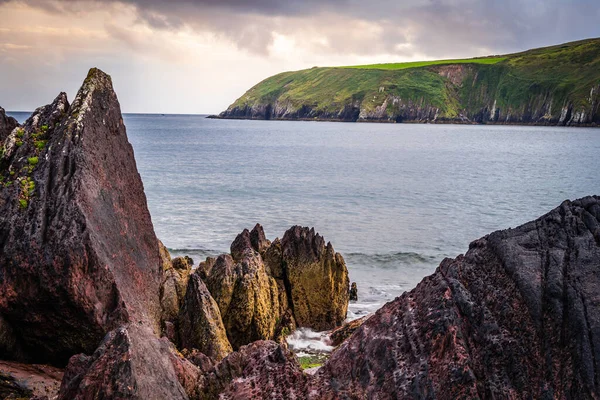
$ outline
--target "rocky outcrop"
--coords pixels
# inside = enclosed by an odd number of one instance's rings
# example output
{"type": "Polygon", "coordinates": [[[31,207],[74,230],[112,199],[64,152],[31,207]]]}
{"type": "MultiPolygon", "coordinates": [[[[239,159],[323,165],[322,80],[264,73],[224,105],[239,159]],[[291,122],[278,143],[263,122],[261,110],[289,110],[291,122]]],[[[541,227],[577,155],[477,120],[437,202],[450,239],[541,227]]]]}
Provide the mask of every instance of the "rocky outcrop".
{"type": "Polygon", "coordinates": [[[173,346],[165,339],[157,339],[151,330],[134,323],[109,332],[92,356],[76,355],[71,358],[65,371],[60,390],[59,400],[97,399],[137,399],[141,400],[154,399],[189,399],[188,394],[180,382],[180,378],[184,383],[188,378],[188,390],[194,391],[197,384],[198,372],[194,366],[176,355],[173,346]]]}
{"type": "Polygon", "coordinates": [[[6,115],[5,110],[0,106],[0,148],[4,141],[8,136],[12,130],[18,126],[18,121],[12,117],[6,115]]]}
{"type": "MultiPolygon", "coordinates": [[[[279,296],[277,284],[273,278],[268,275],[260,255],[252,249],[247,249],[239,262],[234,265],[230,262],[216,262],[207,281],[208,288],[219,306],[228,337],[234,349],[257,340],[272,339],[275,333],[276,324],[279,318],[279,296]]],[[[225,257],[220,257],[220,259],[231,260],[225,257]]]]}
{"type": "Polygon", "coordinates": [[[349,296],[349,300],[352,301],[358,301],[358,291],[356,282],[352,282],[350,289],[349,296]]]}
{"type": "Polygon", "coordinates": [[[199,387],[200,399],[206,400],[247,399],[306,399],[306,391],[307,376],[302,371],[294,355],[283,346],[271,341],[258,341],[241,348],[236,352],[231,354],[201,378],[199,387]]]}
{"type": "MultiPolygon", "coordinates": [[[[92,68],[71,106],[63,92],[51,104],[37,109],[21,128],[14,129],[7,139],[0,165],[1,186],[0,191],[0,318],[3,332],[13,332],[14,336],[8,340],[21,349],[29,360],[63,364],[75,353],[93,351],[107,332],[129,321],[141,322],[158,332],[160,318],[159,289],[161,274],[161,260],[140,177],[137,171],[132,148],[128,141],[117,98],[113,90],[110,77],[97,69],[92,68]]],[[[18,357],[20,354],[2,354],[3,357],[18,357]]]]}
{"type": "Polygon", "coordinates": [[[326,244],[323,238],[312,229],[295,226],[288,230],[281,240],[282,252],[282,265],[285,272],[286,280],[289,284],[289,290],[294,317],[298,326],[311,328],[320,331],[327,330],[341,325],[346,317],[349,298],[349,283],[348,272],[343,258],[340,254],[335,252],[330,242],[326,244]]]}
{"type": "Polygon", "coordinates": [[[163,278],[160,290],[160,299],[162,310],[162,333],[172,341],[177,342],[176,325],[179,313],[181,307],[185,296],[190,275],[192,271],[192,267],[193,261],[187,257],[178,257],[172,260],[168,251],[159,240],[160,253],[163,269],[163,278]]]}
{"type": "Polygon", "coordinates": [[[196,349],[214,360],[221,360],[233,350],[228,339],[218,306],[198,274],[192,274],[189,280],[185,296],[179,314],[179,331],[180,347],[190,349],[196,349]]]}
{"type": "Polygon", "coordinates": [[[341,325],[346,316],[349,293],[348,273],[343,258],[333,250],[331,243],[326,245],[322,237],[309,228],[294,227],[287,231],[282,240],[277,239],[272,243],[267,240],[262,227],[257,224],[252,231],[244,230],[231,244],[231,255],[222,255],[215,259],[209,258],[199,266],[197,273],[203,280],[218,305],[228,337],[234,349],[257,340],[281,339],[298,326],[322,330],[331,329],[341,325]]]}
{"type": "Polygon", "coordinates": [[[317,398],[436,398],[443,399],[466,398],[598,398],[600,371],[597,365],[600,346],[600,304],[597,300],[600,283],[600,197],[588,197],[575,201],[569,201],[537,220],[516,228],[493,233],[472,243],[464,256],[444,260],[434,274],[426,278],[414,289],[386,305],[370,318],[339,348],[319,371],[311,387],[317,398]]]}

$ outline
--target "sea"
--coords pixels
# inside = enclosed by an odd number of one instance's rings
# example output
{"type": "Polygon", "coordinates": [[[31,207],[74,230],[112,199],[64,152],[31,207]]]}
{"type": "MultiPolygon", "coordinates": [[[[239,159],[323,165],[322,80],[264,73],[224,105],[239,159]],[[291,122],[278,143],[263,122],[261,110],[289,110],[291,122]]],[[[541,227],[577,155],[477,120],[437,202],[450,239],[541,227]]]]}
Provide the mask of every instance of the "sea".
{"type": "MultiPolygon", "coordinates": [[[[351,281],[357,283],[359,300],[350,304],[348,318],[353,319],[369,314],[416,285],[426,276],[432,274],[443,259],[466,252],[470,242],[493,231],[517,226],[545,214],[565,200],[600,193],[600,129],[590,128],[469,125],[404,124],[228,120],[208,119],[203,115],[159,115],[125,114],[124,119],[143,182],[156,234],[174,255],[189,255],[197,264],[207,257],[227,252],[232,241],[242,230],[260,223],[271,241],[294,225],[313,227],[342,254],[347,264],[351,281]]],[[[318,333],[304,332],[298,339],[320,338],[318,333]]],[[[23,122],[30,113],[8,113],[23,122]]]]}

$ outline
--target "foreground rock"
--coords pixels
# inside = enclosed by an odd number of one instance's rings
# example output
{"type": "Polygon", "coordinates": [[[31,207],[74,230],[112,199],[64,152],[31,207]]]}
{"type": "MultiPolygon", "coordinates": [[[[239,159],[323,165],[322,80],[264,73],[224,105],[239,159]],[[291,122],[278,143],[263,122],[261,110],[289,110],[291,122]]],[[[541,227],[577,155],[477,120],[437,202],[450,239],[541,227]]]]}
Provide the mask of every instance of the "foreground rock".
{"type": "Polygon", "coordinates": [[[92,353],[107,332],[129,321],[142,322],[158,332],[160,318],[159,291],[161,272],[158,246],[148,210],[141,180],[137,170],[132,148],[128,141],[117,98],[113,90],[110,77],[96,69],[92,69],[71,106],[62,92],[50,105],[38,108],[20,129],[14,129],[6,140],[4,153],[0,163],[0,238],[0,334],[4,341],[0,346],[5,352],[2,357],[24,358],[33,361],[63,364],[75,353],[83,352],[92,353]]]}
{"type": "Polygon", "coordinates": [[[307,375],[303,374],[295,357],[284,347],[272,341],[258,341],[243,347],[238,351],[230,355],[201,378],[199,389],[200,399],[212,400],[241,399],[306,399],[306,391],[307,375]]]}
{"type": "Polygon", "coordinates": [[[54,399],[57,397],[63,375],[63,371],[57,368],[46,365],[25,364],[14,362],[0,361],[0,398],[27,398],[44,399],[42,398],[54,399]]]}
{"type": "Polygon", "coordinates": [[[198,371],[194,366],[177,356],[174,347],[165,339],[157,339],[150,329],[136,324],[132,324],[112,331],[107,335],[92,356],[76,355],[71,358],[65,372],[61,386],[59,400],[98,399],[137,399],[141,400],[156,399],[189,399],[188,394],[180,382],[190,378],[189,387],[192,391],[196,384],[198,371]]]}
{"type": "Polygon", "coordinates": [[[18,126],[17,120],[12,117],[6,115],[5,110],[0,106],[0,145],[1,147],[4,141],[11,131],[18,126]]]}
{"type": "Polygon", "coordinates": [[[314,398],[384,399],[397,398],[436,398],[443,399],[466,398],[597,398],[599,394],[600,370],[597,365],[600,352],[600,197],[588,197],[572,202],[568,201],[539,219],[514,229],[495,232],[472,243],[464,256],[444,260],[434,274],[426,278],[414,289],[386,305],[370,318],[334,353],[312,381],[314,398]]]}

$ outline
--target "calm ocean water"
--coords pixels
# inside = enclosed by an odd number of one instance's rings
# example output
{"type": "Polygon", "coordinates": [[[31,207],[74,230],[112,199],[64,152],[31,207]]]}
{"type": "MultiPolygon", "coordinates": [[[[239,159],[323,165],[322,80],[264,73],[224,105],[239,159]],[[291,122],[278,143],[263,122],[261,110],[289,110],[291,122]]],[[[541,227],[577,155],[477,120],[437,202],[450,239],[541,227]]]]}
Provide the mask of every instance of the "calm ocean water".
{"type": "MultiPolygon", "coordinates": [[[[197,116],[126,115],[124,119],[143,181],[157,235],[174,253],[191,255],[197,263],[207,256],[227,252],[231,242],[242,230],[260,222],[269,238],[281,237],[289,227],[296,224],[314,227],[346,258],[351,279],[359,284],[359,302],[351,306],[351,317],[373,311],[402,292],[412,288],[425,276],[432,273],[443,257],[453,257],[466,251],[470,242],[492,231],[516,226],[542,215],[565,200],[600,193],[600,129],[487,126],[377,124],[215,120],[197,116]]],[[[12,113],[21,121],[29,115],[12,113]]]]}

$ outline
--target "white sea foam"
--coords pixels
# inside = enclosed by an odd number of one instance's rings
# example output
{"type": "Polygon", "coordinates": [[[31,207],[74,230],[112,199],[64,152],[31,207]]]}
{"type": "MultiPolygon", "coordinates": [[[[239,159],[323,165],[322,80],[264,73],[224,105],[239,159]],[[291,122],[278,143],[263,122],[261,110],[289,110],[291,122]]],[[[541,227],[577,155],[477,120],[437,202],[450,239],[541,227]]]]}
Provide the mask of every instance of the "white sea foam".
{"type": "Polygon", "coordinates": [[[299,356],[327,353],[329,353],[335,348],[329,344],[328,332],[316,332],[308,328],[300,328],[287,337],[287,342],[291,350],[295,352],[299,356]]]}

